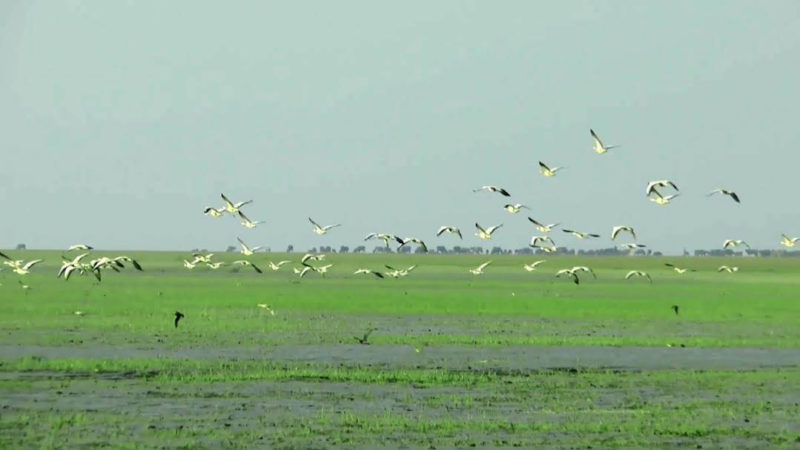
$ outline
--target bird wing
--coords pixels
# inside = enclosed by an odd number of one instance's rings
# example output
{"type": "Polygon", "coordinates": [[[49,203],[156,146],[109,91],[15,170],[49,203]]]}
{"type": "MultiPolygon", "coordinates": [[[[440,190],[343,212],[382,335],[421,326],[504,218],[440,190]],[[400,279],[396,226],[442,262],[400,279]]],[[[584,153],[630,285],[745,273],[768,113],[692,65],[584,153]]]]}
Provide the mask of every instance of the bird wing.
{"type": "Polygon", "coordinates": [[[36,259],[38,260],[33,260],[26,263],[22,268],[24,270],[28,270],[40,262],[42,262],[42,259],[36,259]]]}
{"type": "Polygon", "coordinates": [[[498,192],[504,196],[506,197],[510,197],[510,193],[506,190],[503,188],[499,188],[498,192]]]}
{"type": "Polygon", "coordinates": [[[629,279],[634,276],[639,274],[636,272],[638,271],[630,271],[626,274],[625,279],[629,279]]]}
{"type": "Polygon", "coordinates": [[[732,199],[738,203],[740,203],[740,200],[738,196],[735,192],[730,192],[729,196],[730,195],[732,199]]]}
{"type": "Polygon", "coordinates": [[[528,220],[534,224],[541,227],[544,227],[544,225],[534,219],[530,217],[528,217],[528,220]]]}
{"type": "Polygon", "coordinates": [[[328,225],[324,227],[323,226],[323,230],[327,231],[328,230],[337,227],[341,226],[341,224],[335,224],[331,225],[328,225]]]}
{"type": "Polygon", "coordinates": [[[230,208],[235,208],[234,204],[223,194],[225,193],[221,193],[221,197],[226,203],[230,208]]]}
{"type": "Polygon", "coordinates": [[[496,225],[491,227],[486,230],[487,233],[491,235],[492,233],[504,225],[502,224],[498,225],[496,225]]]}
{"type": "Polygon", "coordinates": [[[476,228],[483,233],[486,233],[486,230],[482,227],[476,222],[475,225],[476,228]]]}
{"type": "Polygon", "coordinates": [[[252,222],[241,210],[237,212],[239,213],[238,214],[244,223],[252,223],[252,222]]]}
{"type": "Polygon", "coordinates": [[[312,219],[313,218],[308,217],[309,222],[315,226],[316,227],[321,229],[323,228],[312,219]]]}
{"type": "Polygon", "coordinates": [[[444,232],[449,230],[449,227],[447,226],[441,226],[438,230],[436,234],[436,236],[439,236],[444,232]]]}
{"type": "Polygon", "coordinates": [[[539,166],[543,169],[547,171],[551,171],[551,170],[546,164],[541,161],[539,161],[539,166]]]}
{"type": "Polygon", "coordinates": [[[491,260],[481,264],[478,268],[478,270],[482,270],[492,263],[492,261],[491,260]]]}

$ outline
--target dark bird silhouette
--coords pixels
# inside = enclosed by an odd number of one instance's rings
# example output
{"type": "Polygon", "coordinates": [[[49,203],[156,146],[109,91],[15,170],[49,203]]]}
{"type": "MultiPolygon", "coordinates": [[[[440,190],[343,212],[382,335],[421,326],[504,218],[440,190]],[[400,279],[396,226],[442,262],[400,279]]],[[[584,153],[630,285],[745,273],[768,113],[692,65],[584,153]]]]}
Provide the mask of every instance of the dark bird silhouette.
{"type": "Polygon", "coordinates": [[[0,252],[0,257],[4,258],[8,260],[12,259],[11,258],[2,252],[0,252]]]}
{"type": "Polygon", "coordinates": [[[370,345],[370,343],[368,340],[369,335],[374,331],[377,329],[373,328],[371,329],[370,329],[360,338],[356,336],[357,337],[353,337],[358,341],[359,344],[366,345],[370,345]]]}
{"type": "Polygon", "coordinates": [[[671,308],[676,315],[680,314],[679,313],[679,306],[677,305],[672,305],[671,308]]]}
{"type": "Polygon", "coordinates": [[[179,321],[185,316],[181,312],[175,312],[175,313],[174,325],[177,329],[179,321]]]}

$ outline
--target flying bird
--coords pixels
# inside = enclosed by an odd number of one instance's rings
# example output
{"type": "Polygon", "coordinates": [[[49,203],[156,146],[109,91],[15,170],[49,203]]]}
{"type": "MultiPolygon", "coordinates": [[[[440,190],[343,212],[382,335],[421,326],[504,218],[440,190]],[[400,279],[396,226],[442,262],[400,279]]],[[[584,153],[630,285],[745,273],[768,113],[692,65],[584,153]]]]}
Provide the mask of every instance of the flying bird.
{"type": "Polygon", "coordinates": [[[557,272],[556,272],[555,276],[559,278],[562,276],[566,276],[570,278],[571,278],[574,283],[574,284],[578,285],[580,284],[580,280],[576,272],[572,269],[562,269],[557,272]]]}
{"type": "Polygon", "coordinates": [[[646,197],[654,193],[659,193],[656,189],[658,187],[672,187],[675,191],[679,191],[678,187],[673,181],[664,179],[665,180],[657,180],[649,182],[646,188],[646,197]]]}
{"type": "Polygon", "coordinates": [[[560,223],[548,224],[546,225],[541,223],[530,217],[528,217],[528,220],[534,224],[538,231],[542,232],[543,233],[549,233],[555,227],[559,225],[560,225],[560,223]]]}
{"type": "Polygon", "coordinates": [[[390,271],[385,273],[394,278],[403,277],[407,276],[411,271],[415,269],[416,265],[410,266],[404,269],[397,269],[389,265],[384,265],[390,271]]]}
{"type": "Polygon", "coordinates": [[[681,194],[673,194],[664,196],[657,190],[653,189],[652,193],[655,194],[655,197],[650,197],[649,200],[657,204],[662,206],[667,205],[675,198],[681,194]]]}
{"type": "Polygon", "coordinates": [[[722,272],[724,271],[729,273],[738,272],[739,268],[737,266],[733,266],[721,265],[717,270],[718,272],[722,272]]]}
{"type": "Polygon", "coordinates": [[[624,225],[620,225],[622,226],[614,226],[612,229],[611,235],[611,239],[614,240],[618,237],[621,232],[625,231],[629,233],[630,233],[634,240],[637,238],[634,229],[630,226],[624,225]]]}
{"type": "Polygon", "coordinates": [[[223,194],[221,194],[221,197],[225,203],[225,209],[231,214],[235,214],[240,213],[239,209],[243,206],[247,204],[252,203],[253,200],[244,201],[235,203],[231,201],[223,194]]]}
{"type": "Polygon", "coordinates": [[[204,210],[204,214],[211,217],[218,218],[223,216],[227,211],[225,206],[224,206],[220,208],[206,207],[204,210]]]}
{"type": "Polygon", "coordinates": [[[786,234],[782,234],[781,245],[782,245],[788,248],[794,247],[799,240],[800,242],[800,237],[790,237],[786,234]]]}
{"type": "Polygon", "coordinates": [[[364,241],[371,240],[369,239],[376,238],[384,241],[386,247],[389,247],[389,242],[393,241],[397,242],[401,245],[403,243],[402,239],[395,235],[390,234],[378,233],[369,233],[364,239],[364,241]]]}
{"type": "Polygon", "coordinates": [[[261,269],[257,266],[251,262],[246,260],[238,260],[233,262],[233,264],[237,265],[248,266],[252,267],[256,272],[260,274],[263,273],[261,269]]]}
{"type": "Polygon", "coordinates": [[[633,277],[642,277],[647,278],[647,280],[651,283],[652,283],[652,279],[650,275],[647,272],[635,270],[631,270],[626,274],[625,279],[627,280],[632,278],[633,277]]]}
{"type": "Polygon", "coordinates": [[[638,249],[641,249],[646,247],[647,246],[643,244],[633,243],[627,243],[619,245],[621,248],[632,251],[632,252],[638,249]]]}
{"type": "Polygon", "coordinates": [[[619,147],[618,145],[614,145],[608,146],[604,145],[602,141],[599,136],[595,133],[593,129],[590,129],[590,133],[593,139],[594,147],[594,151],[599,154],[604,154],[609,150],[613,148],[619,147]]]}
{"type": "Polygon", "coordinates": [[[266,304],[260,303],[262,304],[257,304],[257,307],[264,309],[272,316],[275,316],[276,313],[275,312],[268,304],[266,304]]]}
{"type": "Polygon", "coordinates": [[[361,269],[357,269],[354,273],[355,275],[362,274],[369,274],[373,275],[378,278],[384,278],[384,276],[382,273],[368,269],[364,268],[359,268],[361,269]]]}
{"type": "Polygon", "coordinates": [[[321,226],[317,223],[311,218],[307,218],[314,227],[313,231],[317,234],[320,235],[326,234],[330,229],[341,226],[341,224],[335,224],[331,225],[321,226]]]}
{"type": "Polygon", "coordinates": [[[440,236],[442,234],[446,232],[452,234],[457,234],[461,240],[463,237],[459,228],[451,226],[441,226],[438,231],[437,230],[436,236],[440,236]]]}
{"type": "Polygon", "coordinates": [[[304,276],[310,271],[314,269],[310,266],[306,265],[302,269],[296,268],[293,269],[295,274],[299,275],[300,278],[304,277],[304,276]]]}
{"type": "Polygon", "coordinates": [[[498,229],[503,226],[502,224],[490,227],[488,229],[484,229],[476,221],[475,226],[477,230],[475,234],[478,237],[483,240],[489,240],[492,238],[492,234],[498,229]]]}
{"type": "Polygon", "coordinates": [[[565,168],[566,167],[553,167],[552,169],[543,162],[539,161],[540,170],[542,174],[546,177],[551,177],[555,176],[557,172],[565,168]]]}
{"type": "Polygon", "coordinates": [[[374,330],[375,332],[377,328],[371,328],[361,337],[354,337],[354,338],[359,344],[364,345],[370,345],[370,341],[369,343],[368,338],[374,330]]]}
{"type": "Polygon", "coordinates": [[[263,247],[259,246],[251,248],[245,244],[245,243],[241,238],[237,237],[237,239],[240,244],[240,253],[244,255],[245,256],[250,256],[263,247]]]}
{"type": "Polygon", "coordinates": [[[176,329],[180,320],[185,317],[181,312],[177,312],[176,310],[174,317],[174,325],[176,329]]]}
{"type": "Polygon", "coordinates": [[[239,214],[241,224],[245,227],[251,229],[255,228],[258,225],[264,223],[264,221],[253,221],[248,218],[242,211],[238,211],[238,216],[239,214]]]}
{"type": "Polygon", "coordinates": [[[93,247],[85,244],[77,244],[70,246],[67,250],[67,251],[80,250],[93,250],[93,247]]]}
{"type": "Polygon", "coordinates": [[[407,238],[402,240],[400,245],[398,249],[410,243],[414,243],[419,245],[419,248],[421,248],[423,252],[428,252],[428,249],[426,245],[422,240],[417,238],[411,237],[412,238],[407,238]]]}
{"type": "Polygon", "coordinates": [[[223,265],[225,264],[224,262],[220,261],[221,262],[210,263],[206,263],[207,267],[208,267],[213,270],[217,270],[218,269],[223,265]]]}
{"type": "Polygon", "coordinates": [[[2,252],[0,252],[0,257],[4,258],[5,259],[10,260],[11,258],[4,253],[2,252]]]}
{"type": "Polygon", "coordinates": [[[13,268],[13,272],[20,275],[25,275],[29,273],[31,268],[35,265],[43,261],[42,259],[36,259],[28,262],[24,264],[20,264],[16,266],[12,266],[13,268]]]}
{"type": "Polygon", "coordinates": [[[324,254],[312,254],[308,253],[302,256],[300,263],[304,265],[309,261],[320,261],[324,260],[325,256],[324,254]]]}
{"type": "Polygon", "coordinates": [[[511,213],[515,214],[520,212],[521,209],[526,209],[530,210],[531,209],[527,206],[523,204],[518,203],[516,204],[508,204],[504,205],[504,209],[511,213]]]}
{"type": "Polygon", "coordinates": [[[495,186],[483,186],[481,187],[473,190],[473,192],[476,192],[485,191],[498,193],[506,197],[510,197],[510,195],[508,191],[503,188],[495,186]]]}
{"type": "Polygon", "coordinates": [[[524,264],[523,266],[525,270],[529,272],[534,271],[537,267],[539,265],[547,261],[543,260],[539,260],[529,264],[524,264]]]}
{"type": "Polygon", "coordinates": [[[715,194],[718,194],[727,195],[733,199],[736,203],[740,203],[740,200],[738,196],[735,192],[726,189],[720,188],[718,188],[708,194],[707,195],[707,196],[711,196],[715,194]]]}
{"type": "Polygon", "coordinates": [[[694,269],[682,268],[674,265],[670,263],[665,263],[664,265],[673,269],[676,273],[680,274],[684,274],[688,271],[691,272],[695,272],[696,270],[694,269]]]}
{"type": "Polygon", "coordinates": [[[579,239],[595,238],[599,238],[601,236],[598,234],[588,233],[577,231],[566,229],[562,229],[563,232],[568,233],[573,235],[579,239]]]}
{"type": "Polygon", "coordinates": [[[486,262],[473,269],[469,269],[469,273],[470,272],[475,275],[479,275],[483,274],[483,270],[489,265],[493,262],[491,260],[486,262]]]}
{"type": "Polygon", "coordinates": [[[740,245],[742,245],[748,248],[748,249],[751,248],[749,244],[743,240],[738,240],[728,239],[723,242],[723,248],[726,249],[730,247],[736,247],[740,245]]]}
{"type": "Polygon", "coordinates": [[[533,236],[531,239],[529,246],[535,248],[540,246],[537,245],[541,242],[548,242],[553,246],[555,246],[555,241],[554,243],[553,239],[548,236],[533,236]]]}
{"type": "Polygon", "coordinates": [[[281,266],[291,262],[288,260],[283,260],[276,263],[271,262],[270,260],[268,264],[271,270],[275,271],[279,270],[281,266]]]}

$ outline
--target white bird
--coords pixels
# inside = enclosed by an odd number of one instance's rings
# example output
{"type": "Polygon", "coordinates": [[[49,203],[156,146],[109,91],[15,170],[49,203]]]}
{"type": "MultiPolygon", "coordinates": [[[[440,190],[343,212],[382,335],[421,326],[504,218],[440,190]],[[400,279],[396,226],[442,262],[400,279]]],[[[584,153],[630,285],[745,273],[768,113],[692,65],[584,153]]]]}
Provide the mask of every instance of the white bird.
{"type": "Polygon", "coordinates": [[[565,168],[566,167],[553,167],[552,169],[546,165],[546,164],[541,161],[539,161],[540,170],[543,175],[547,177],[551,177],[555,176],[557,172],[565,168]]]}
{"type": "Polygon", "coordinates": [[[191,262],[187,260],[184,259],[183,262],[183,266],[188,269],[193,269],[196,267],[197,263],[195,262],[191,262]]]}
{"type": "Polygon", "coordinates": [[[407,276],[411,271],[415,269],[416,265],[410,266],[404,269],[397,269],[388,265],[384,266],[391,271],[385,273],[395,278],[407,276]]]}
{"type": "Polygon", "coordinates": [[[228,212],[232,214],[236,214],[240,212],[238,209],[247,204],[252,203],[253,200],[246,201],[234,203],[227,198],[224,194],[221,194],[221,197],[225,203],[225,208],[228,212]]]}
{"type": "Polygon", "coordinates": [[[682,268],[674,265],[670,263],[665,263],[664,265],[673,269],[676,273],[680,274],[684,274],[687,272],[695,272],[696,270],[694,269],[682,268]]]}
{"type": "Polygon", "coordinates": [[[362,274],[371,274],[378,278],[384,278],[384,276],[382,273],[368,269],[364,268],[359,268],[361,269],[357,269],[354,273],[355,275],[362,274]]]}
{"type": "Polygon", "coordinates": [[[213,253],[209,253],[205,255],[202,255],[197,253],[193,253],[193,258],[194,258],[192,262],[193,264],[202,263],[207,263],[211,262],[211,258],[215,255],[213,253]]]}
{"type": "Polygon", "coordinates": [[[481,187],[472,191],[475,192],[485,191],[498,193],[506,197],[510,197],[510,195],[508,191],[503,188],[495,186],[483,186],[481,187]]]}
{"type": "Polygon", "coordinates": [[[609,150],[613,148],[619,147],[618,145],[614,145],[608,146],[604,145],[602,141],[599,137],[594,131],[593,129],[590,129],[590,133],[593,139],[594,147],[594,151],[599,154],[604,154],[609,150]]]}
{"type": "Polygon", "coordinates": [[[575,266],[571,269],[575,272],[586,272],[592,274],[592,276],[596,279],[597,277],[594,271],[590,268],[586,266],[575,266]]]}
{"type": "Polygon", "coordinates": [[[708,194],[707,195],[707,196],[711,196],[715,194],[720,194],[727,195],[733,199],[736,203],[740,203],[740,200],[738,196],[735,192],[726,189],[720,188],[718,188],[708,194]]]}
{"type": "Polygon", "coordinates": [[[577,274],[574,270],[570,268],[571,269],[562,269],[556,272],[555,276],[559,278],[562,276],[567,276],[573,280],[574,284],[578,285],[580,284],[580,280],[577,274]]]}
{"type": "Polygon", "coordinates": [[[247,246],[241,238],[237,237],[237,239],[240,244],[241,250],[240,248],[240,253],[244,255],[245,256],[250,256],[254,254],[254,253],[263,247],[259,246],[251,248],[247,246]]]}
{"type": "Polygon", "coordinates": [[[341,226],[341,224],[335,224],[331,225],[321,226],[317,223],[311,218],[309,217],[308,219],[314,227],[313,231],[317,234],[320,235],[326,234],[330,229],[341,226]]]}
{"type": "Polygon", "coordinates": [[[674,194],[663,196],[658,190],[653,189],[652,193],[655,194],[655,197],[650,197],[649,200],[657,204],[662,206],[667,205],[675,198],[681,194],[674,194]]]}
{"type": "Polygon", "coordinates": [[[716,270],[719,272],[725,271],[729,273],[738,272],[739,268],[735,266],[731,266],[723,265],[716,270]]]}
{"type": "Polygon", "coordinates": [[[631,270],[626,274],[625,279],[627,280],[635,276],[638,277],[642,277],[647,278],[650,283],[652,283],[652,279],[650,275],[647,272],[635,270],[631,270]]]}
{"type": "Polygon", "coordinates": [[[562,229],[563,232],[568,233],[573,235],[579,239],[595,238],[599,238],[600,236],[601,235],[591,233],[587,233],[573,230],[566,229],[562,229]]]}
{"type": "Polygon", "coordinates": [[[630,233],[634,240],[637,238],[634,229],[630,226],[624,225],[620,225],[622,226],[615,226],[612,228],[611,237],[612,240],[615,240],[622,231],[626,231],[630,233]]]}
{"type": "Polygon", "coordinates": [[[281,266],[291,262],[288,260],[283,260],[276,263],[274,263],[271,261],[268,263],[271,270],[275,271],[279,270],[281,266]]]}
{"type": "Polygon", "coordinates": [[[204,210],[204,214],[211,217],[218,218],[223,216],[227,211],[225,206],[224,206],[220,208],[206,207],[204,210]]]}
{"type": "Polygon", "coordinates": [[[435,236],[439,236],[445,232],[458,235],[460,239],[464,239],[459,228],[451,226],[441,226],[437,232],[435,236]]]}
{"type": "Polygon", "coordinates": [[[64,260],[62,265],[57,275],[57,279],[63,276],[67,281],[74,270],[80,270],[80,261],[89,253],[81,253],[73,258],[71,261],[64,260]]]}
{"type": "Polygon", "coordinates": [[[533,236],[531,239],[529,246],[534,248],[537,247],[540,242],[548,242],[553,246],[555,246],[555,241],[554,243],[553,239],[548,236],[533,236]]]}
{"type": "Polygon", "coordinates": [[[389,241],[395,241],[402,245],[402,239],[395,235],[390,234],[378,233],[369,233],[364,239],[364,241],[371,240],[369,239],[375,238],[383,240],[386,246],[389,247],[389,241]]]}
{"type": "Polygon", "coordinates": [[[238,211],[238,216],[239,214],[241,224],[245,227],[251,229],[255,228],[258,225],[264,223],[264,221],[253,221],[248,218],[242,211],[238,211]]]}
{"type": "Polygon", "coordinates": [[[298,275],[299,275],[300,278],[304,277],[309,271],[313,270],[311,266],[304,266],[302,269],[294,268],[294,273],[298,275]]]}
{"type": "Polygon", "coordinates": [[[13,272],[20,275],[25,275],[29,273],[31,268],[35,265],[43,261],[42,259],[38,259],[30,261],[23,264],[24,265],[19,265],[13,268],[13,272]]]}
{"type": "Polygon", "coordinates": [[[502,224],[490,227],[488,229],[484,229],[476,221],[475,226],[477,230],[475,234],[478,237],[483,240],[489,240],[492,238],[492,234],[498,229],[504,225],[502,224]]]}
{"type": "Polygon", "coordinates": [[[516,204],[508,204],[504,205],[504,209],[505,209],[509,212],[514,214],[519,213],[522,208],[530,210],[531,209],[527,206],[523,204],[518,203],[516,204]]]}
{"type": "Polygon", "coordinates": [[[310,267],[315,271],[318,273],[322,274],[324,276],[327,272],[333,265],[334,264],[326,264],[328,265],[314,267],[312,266],[308,266],[310,267]]]}
{"type": "Polygon", "coordinates": [[[260,308],[265,309],[271,316],[275,316],[276,313],[275,312],[268,304],[257,304],[256,306],[260,308]]]}
{"type": "Polygon", "coordinates": [[[469,273],[470,272],[475,275],[479,275],[483,274],[483,270],[489,265],[493,262],[491,260],[486,262],[473,269],[469,269],[469,273]]]}
{"type": "Polygon", "coordinates": [[[261,269],[251,262],[246,260],[238,260],[233,262],[233,264],[238,265],[249,266],[253,268],[258,274],[263,273],[261,269]]]}
{"type": "Polygon", "coordinates": [[[538,249],[546,253],[553,253],[557,251],[557,247],[554,245],[550,246],[546,246],[536,247],[538,249]]]}
{"type": "Polygon", "coordinates": [[[643,244],[633,243],[626,243],[620,245],[621,248],[632,251],[639,249],[645,248],[647,246],[643,244]]]}
{"type": "Polygon", "coordinates": [[[67,251],[80,250],[93,250],[93,247],[86,244],[77,244],[70,246],[67,250],[67,251]]]}
{"type": "Polygon", "coordinates": [[[214,270],[219,269],[222,265],[226,264],[224,262],[220,261],[221,262],[210,263],[206,263],[206,264],[210,269],[214,270]]]}
{"type": "Polygon", "coordinates": [[[799,240],[800,242],[800,237],[790,237],[786,234],[782,234],[781,245],[782,245],[788,248],[794,247],[799,240]]]}
{"type": "Polygon", "coordinates": [[[306,253],[301,259],[301,264],[305,265],[306,262],[311,261],[320,261],[324,260],[325,256],[324,254],[314,254],[306,253]]]}
{"type": "Polygon", "coordinates": [[[675,189],[675,191],[679,191],[678,187],[673,181],[664,179],[665,180],[657,180],[649,182],[646,188],[646,196],[648,196],[655,192],[655,194],[659,192],[655,189],[658,187],[665,187],[669,186],[675,189]]]}
{"type": "Polygon", "coordinates": [[[525,270],[529,272],[534,271],[537,267],[539,265],[546,262],[545,260],[539,260],[529,264],[524,264],[523,266],[525,270]]]}
{"type": "Polygon", "coordinates": [[[723,248],[726,249],[729,247],[736,247],[740,245],[743,245],[749,249],[750,245],[746,242],[743,240],[738,240],[728,239],[723,242],[723,248]]]}
{"type": "Polygon", "coordinates": [[[534,224],[538,231],[542,232],[543,233],[549,233],[555,227],[561,224],[559,223],[548,224],[546,225],[541,223],[530,217],[528,217],[528,220],[534,224]]]}
{"type": "Polygon", "coordinates": [[[414,243],[419,245],[419,248],[421,248],[423,252],[428,252],[428,249],[426,244],[420,239],[412,237],[410,237],[402,240],[400,245],[398,248],[398,250],[405,245],[410,243],[414,243]]]}

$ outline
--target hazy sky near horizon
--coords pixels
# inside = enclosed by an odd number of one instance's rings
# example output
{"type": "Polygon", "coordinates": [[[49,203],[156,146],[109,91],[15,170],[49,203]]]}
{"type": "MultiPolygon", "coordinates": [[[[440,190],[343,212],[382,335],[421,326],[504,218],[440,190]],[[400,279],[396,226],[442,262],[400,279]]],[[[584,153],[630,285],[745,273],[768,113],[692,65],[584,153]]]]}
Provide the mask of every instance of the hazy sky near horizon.
{"type": "Polygon", "coordinates": [[[112,249],[217,249],[236,244],[236,237],[280,251],[292,243],[299,251],[318,245],[359,245],[370,231],[426,238],[430,246],[470,245],[524,247],[535,233],[526,216],[604,235],[602,239],[582,243],[556,230],[556,244],[585,249],[608,247],[612,225],[633,224],[643,244],[664,252],[720,247],[724,238],[744,239],[759,248],[777,248],[781,232],[800,236],[800,211],[794,190],[800,165],[800,87],[800,1],[634,1],[497,2],[448,1],[372,2],[25,1],[0,3],[0,201],[5,209],[0,227],[0,249],[23,242],[32,248],[61,248],[79,242],[112,249]],[[220,191],[237,200],[253,199],[245,213],[267,223],[248,231],[231,218],[213,219],[202,215],[205,206],[221,206],[220,191]],[[664,208],[645,199],[646,182],[664,177],[676,181],[682,195],[664,208]],[[503,210],[505,197],[471,190],[485,184],[501,185],[534,211],[512,215],[503,210]],[[620,148],[601,156],[593,153],[589,127],[620,148]],[[475,221],[485,226],[504,223],[491,242],[473,237],[475,221]],[[311,232],[308,215],[321,222],[343,225],[322,238],[311,232]],[[551,180],[538,174],[538,160],[568,168],[551,180]],[[743,204],[704,194],[723,186],[739,192],[743,204]],[[458,225],[465,240],[433,234],[441,224],[458,225]]]}

